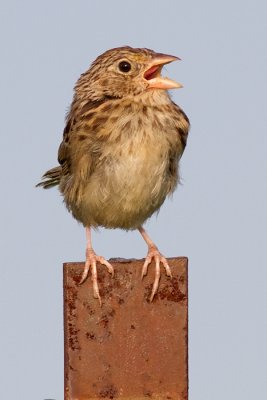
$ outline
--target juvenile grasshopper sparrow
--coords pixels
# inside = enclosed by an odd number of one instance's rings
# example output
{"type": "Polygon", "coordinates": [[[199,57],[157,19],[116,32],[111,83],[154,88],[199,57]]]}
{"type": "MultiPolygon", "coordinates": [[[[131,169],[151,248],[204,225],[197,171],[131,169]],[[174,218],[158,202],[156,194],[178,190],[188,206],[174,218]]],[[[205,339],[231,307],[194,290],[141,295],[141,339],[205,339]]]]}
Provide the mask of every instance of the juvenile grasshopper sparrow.
{"type": "Polygon", "coordinates": [[[101,256],[96,255],[92,247],[91,236],[91,227],[119,228],[127,230],[138,229],[148,246],[148,252],[141,274],[143,278],[151,261],[155,259],[155,278],[150,298],[151,302],[159,286],[160,272],[160,263],[162,263],[167,275],[171,277],[171,271],[165,258],[159,251],[142,226],[147,219],[160,208],[166,197],[174,191],[179,181],[178,164],[186,144],[189,127],[189,120],[183,111],[171,99],[167,90],[183,86],[170,79],[161,76],[162,66],[178,59],[178,57],[162,54],[143,48],[120,47],[106,51],[95,60],[87,71],[81,75],[75,86],[73,100],[66,119],[66,124],[58,153],[58,161],[60,165],[46,172],[37,186],[48,188],[58,185],[68,209],[76,219],[85,225],[87,240],[85,268],[80,283],[85,281],[91,268],[94,297],[101,301],[97,279],[97,262],[106,266],[110,274],[114,273],[112,265],[101,256]]]}

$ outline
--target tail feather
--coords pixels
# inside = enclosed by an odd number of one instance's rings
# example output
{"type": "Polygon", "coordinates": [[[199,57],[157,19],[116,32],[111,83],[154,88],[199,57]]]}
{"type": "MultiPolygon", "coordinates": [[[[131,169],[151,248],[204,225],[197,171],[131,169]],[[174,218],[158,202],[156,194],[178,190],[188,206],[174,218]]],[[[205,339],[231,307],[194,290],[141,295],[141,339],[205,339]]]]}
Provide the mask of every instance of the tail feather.
{"type": "Polygon", "coordinates": [[[61,182],[60,181],[62,174],[62,167],[60,166],[58,166],[47,171],[42,177],[42,181],[37,184],[36,187],[42,187],[45,189],[47,189],[57,185],[61,182]]]}

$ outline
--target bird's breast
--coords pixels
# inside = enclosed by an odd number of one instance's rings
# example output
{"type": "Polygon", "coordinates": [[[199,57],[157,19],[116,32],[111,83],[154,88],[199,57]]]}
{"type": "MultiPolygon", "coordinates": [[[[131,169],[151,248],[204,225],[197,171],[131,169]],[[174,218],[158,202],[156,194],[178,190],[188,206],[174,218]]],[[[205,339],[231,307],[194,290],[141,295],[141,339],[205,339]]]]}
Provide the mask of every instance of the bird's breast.
{"type": "Polygon", "coordinates": [[[86,225],[101,226],[113,228],[136,229],[160,207],[168,194],[173,191],[178,180],[177,162],[183,150],[178,131],[186,125],[182,115],[164,91],[156,91],[132,102],[116,103],[118,107],[113,106],[108,117],[91,139],[91,144],[88,148],[88,160],[93,156],[95,160],[94,167],[87,180],[83,182],[79,204],[70,206],[75,217],[86,225]]]}
{"type": "Polygon", "coordinates": [[[100,225],[111,228],[118,228],[133,229],[139,226],[161,206],[170,189],[168,174],[170,141],[164,131],[145,124],[137,129],[138,119],[135,124],[131,121],[126,130],[127,121],[116,130],[117,134],[113,141],[111,137],[102,149],[97,166],[87,183],[84,189],[82,209],[83,213],[82,219],[85,224],[100,225]],[[133,125],[134,129],[129,128],[133,125]]]}

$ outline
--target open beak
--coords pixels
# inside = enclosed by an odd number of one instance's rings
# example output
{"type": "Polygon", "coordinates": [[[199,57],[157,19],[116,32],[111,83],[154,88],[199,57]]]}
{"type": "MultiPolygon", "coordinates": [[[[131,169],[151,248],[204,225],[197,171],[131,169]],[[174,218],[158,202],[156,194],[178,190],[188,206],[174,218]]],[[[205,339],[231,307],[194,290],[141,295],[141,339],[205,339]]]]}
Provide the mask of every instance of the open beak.
{"type": "Polygon", "coordinates": [[[148,83],[148,88],[155,89],[166,89],[164,90],[178,88],[184,87],[179,83],[166,77],[161,77],[161,71],[164,65],[177,60],[181,60],[178,57],[174,56],[157,53],[152,59],[148,66],[148,68],[144,74],[144,78],[148,83]]]}

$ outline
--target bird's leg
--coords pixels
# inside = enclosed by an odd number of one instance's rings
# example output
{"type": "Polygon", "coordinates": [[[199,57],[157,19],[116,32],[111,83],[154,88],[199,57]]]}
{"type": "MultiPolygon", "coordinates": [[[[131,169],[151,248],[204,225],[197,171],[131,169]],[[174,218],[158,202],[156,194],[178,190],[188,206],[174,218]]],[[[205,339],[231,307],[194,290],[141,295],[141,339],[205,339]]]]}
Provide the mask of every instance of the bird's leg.
{"type": "Polygon", "coordinates": [[[148,253],[145,260],[142,270],[141,279],[147,274],[148,265],[149,265],[154,257],[155,261],[155,277],[153,285],[152,292],[150,297],[150,301],[151,303],[154,297],[154,296],[158,289],[160,277],[160,263],[162,263],[165,269],[167,276],[172,277],[171,271],[167,261],[165,257],[160,253],[157,247],[154,243],[150,238],[147,233],[143,227],[139,227],[138,229],[148,246],[148,253]]]}
{"type": "Polygon", "coordinates": [[[86,238],[87,242],[86,249],[86,258],[85,265],[82,277],[80,283],[81,284],[85,281],[88,275],[90,269],[91,267],[91,277],[93,285],[93,289],[94,297],[95,298],[99,299],[100,306],[102,304],[98,286],[97,277],[97,268],[96,266],[97,262],[107,267],[109,273],[113,276],[114,274],[114,270],[112,266],[104,257],[96,255],[92,247],[91,234],[91,229],[90,227],[86,227],[86,238]]]}

